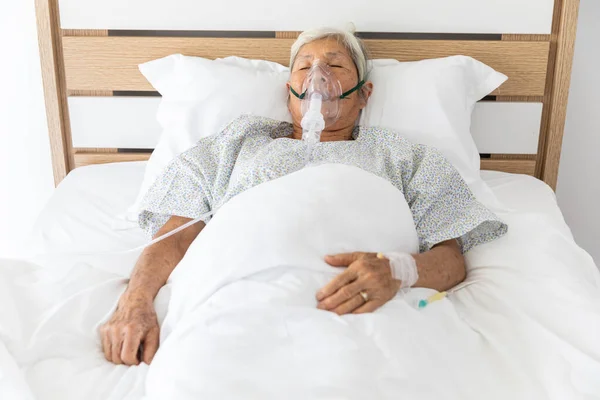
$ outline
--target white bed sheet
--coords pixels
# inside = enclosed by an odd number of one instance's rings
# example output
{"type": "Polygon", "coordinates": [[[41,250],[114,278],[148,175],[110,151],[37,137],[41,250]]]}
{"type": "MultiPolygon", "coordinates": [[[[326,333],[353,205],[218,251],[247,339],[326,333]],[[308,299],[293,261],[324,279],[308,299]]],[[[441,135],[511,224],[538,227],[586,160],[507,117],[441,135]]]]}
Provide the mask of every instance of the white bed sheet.
{"type": "MultiPolygon", "coordinates": [[[[0,398],[79,399],[133,399],[142,397],[148,365],[134,367],[114,366],[104,361],[96,331],[100,323],[112,313],[139,252],[129,254],[45,259],[43,269],[22,261],[0,262],[0,300],[6,305],[0,309],[0,398]],[[44,293],[49,300],[42,307],[36,293],[44,293]],[[60,280],[60,292],[51,289],[60,280]],[[22,317],[36,314],[34,319],[22,317]],[[45,273],[50,268],[53,274],[45,273]]],[[[122,250],[142,244],[146,240],[143,232],[120,217],[135,198],[143,177],[145,162],[90,166],[75,170],[63,181],[39,218],[30,242],[32,254],[55,254],[84,251],[96,252],[122,250]]],[[[513,215],[523,214],[522,223],[526,226],[531,218],[542,218],[568,242],[572,237],[557,206],[553,193],[545,184],[531,177],[493,172],[482,172],[483,177],[501,202],[512,210],[513,215]]],[[[570,254],[561,253],[561,243],[552,256],[572,265],[574,277],[591,281],[591,287],[598,287],[598,273],[589,269],[593,263],[586,253],[572,245],[570,254]]],[[[577,357],[587,360],[587,373],[599,373],[600,353],[598,346],[591,351],[582,346],[577,357]]],[[[598,317],[600,310],[597,305],[581,304],[591,318],[585,338],[599,334],[598,317]]],[[[584,399],[600,399],[600,385],[592,386],[590,378],[577,383],[584,399]]],[[[160,322],[164,320],[170,295],[170,285],[159,293],[156,304],[160,322]]],[[[563,346],[571,340],[568,327],[560,329],[549,327],[551,334],[556,336],[556,346],[563,346]]],[[[468,264],[478,266],[485,264],[485,254],[476,250],[469,255],[468,264]]],[[[548,398],[560,399],[561,382],[556,382],[556,388],[548,387],[548,398]]],[[[547,368],[550,374],[556,369],[540,359],[537,368],[547,368]]],[[[490,326],[473,327],[482,336],[490,326]]],[[[466,294],[455,301],[464,303],[466,294]]],[[[481,268],[476,268],[475,275],[483,273],[481,268]]]]}
{"type": "Polygon", "coordinates": [[[60,184],[39,216],[28,241],[30,254],[36,254],[95,251],[112,251],[134,247],[143,243],[145,239],[143,232],[133,224],[127,222],[124,217],[128,208],[135,200],[143,179],[146,162],[127,162],[86,166],[73,170],[60,184]]]}

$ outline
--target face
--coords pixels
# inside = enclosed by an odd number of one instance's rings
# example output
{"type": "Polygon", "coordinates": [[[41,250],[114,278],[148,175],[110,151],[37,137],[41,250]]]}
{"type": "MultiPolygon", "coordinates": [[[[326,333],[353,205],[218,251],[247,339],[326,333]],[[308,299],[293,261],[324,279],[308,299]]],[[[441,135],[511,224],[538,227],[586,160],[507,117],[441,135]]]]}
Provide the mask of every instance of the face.
{"type": "MultiPolygon", "coordinates": [[[[341,84],[342,92],[346,92],[356,86],[358,82],[358,71],[351,57],[345,47],[334,38],[327,38],[306,44],[301,48],[291,69],[291,75],[288,84],[288,92],[290,85],[297,92],[301,94],[304,81],[315,60],[328,65],[331,72],[341,84]]],[[[335,131],[354,126],[362,109],[366,106],[367,101],[372,89],[372,84],[368,81],[360,90],[362,94],[356,91],[347,97],[340,100],[340,117],[333,125],[326,127],[326,131],[335,131]]],[[[302,118],[301,105],[301,100],[291,94],[289,103],[289,107],[293,120],[294,125],[299,126],[302,118]]]]}

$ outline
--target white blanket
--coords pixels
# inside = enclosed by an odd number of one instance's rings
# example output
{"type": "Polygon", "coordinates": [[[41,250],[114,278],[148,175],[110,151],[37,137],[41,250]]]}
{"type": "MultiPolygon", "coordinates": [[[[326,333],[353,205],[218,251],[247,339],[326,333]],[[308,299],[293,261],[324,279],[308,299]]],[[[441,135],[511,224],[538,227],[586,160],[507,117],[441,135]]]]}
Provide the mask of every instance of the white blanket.
{"type": "Polygon", "coordinates": [[[161,347],[151,366],[114,366],[103,360],[96,328],[112,313],[125,284],[123,276],[110,272],[116,265],[132,265],[137,255],[46,259],[37,264],[0,260],[0,399],[24,398],[57,399],[173,399],[199,398],[288,399],[591,399],[600,398],[600,276],[589,256],[575,245],[560,217],[524,210],[500,215],[510,225],[507,236],[468,253],[468,281],[447,299],[419,311],[414,304],[434,291],[419,288],[398,296],[374,314],[342,317],[316,309],[315,292],[340,271],[322,262],[325,254],[350,251],[416,250],[417,242],[411,216],[402,194],[385,181],[351,166],[321,165],[263,184],[239,195],[222,208],[192,246],[155,302],[162,324],[161,347]]]}

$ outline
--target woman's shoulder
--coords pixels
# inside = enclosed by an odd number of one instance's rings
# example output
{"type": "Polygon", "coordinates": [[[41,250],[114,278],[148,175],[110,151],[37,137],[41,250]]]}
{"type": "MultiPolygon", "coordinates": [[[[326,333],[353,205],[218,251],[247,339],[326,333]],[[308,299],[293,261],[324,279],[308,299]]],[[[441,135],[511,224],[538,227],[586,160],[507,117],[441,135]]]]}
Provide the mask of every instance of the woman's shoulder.
{"type": "Polygon", "coordinates": [[[275,138],[285,136],[291,134],[292,126],[289,122],[276,120],[271,118],[247,114],[243,114],[233,119],[218,132],[200,139],[196,142],[194,146],[180,155],[183,159],[190,157],[195,158],[204,153],[221,152],[226,149],[230,149],[235,150],[240,148],[247,139],[260,137],[269,138],[275,138]]]}
{"type": "Polygon", "coordinates": [[[264,138],[267,142],[269,137],[274,137],[273,132],[283,131],[290,124],[264,117],[246,114],[237,117],[232,120],[219,131],[210,135],[201,138],[195,142],[196,143],[179,154],[174,160],[188,164],[190,163],[194,164],[202,160],[210,160],[221,157],[227,157],[227,154],[233,154],[237,153],[244,147],[247,142],[253,138],[264,138]]]}
{"type": "Polygon", "coordinates": [[[373,126],[363,126],[359,126],[358,136],[363,140],[375,141],[380,142],[387,143],[387,142],[411,147],[416,145],[400,132],[396,130],[390,128],[373,126]]]}
{"type": "Polygon", "coordinates": [[[287,121],[281,121],[267,117],[249,114],[242,114],[230,122],[223,131],[222,134],[229,136],[239,137],[254,136],[265,136],[276,137],[285,136],[292,127],[291,123],[287,121]]]}
{"type": "Polygon", "coordinates": [[[421,157],[427,154],[434,156],[439,155],[443,157],[442,153],[435,147],[426,144],[415,142],[406,136],[415,137],[414,132],[409,135],[400,131],[384,127],[372,127],[360,126],[358,136],[362,140],[375,146],[387,148],[392,154],[397,155],[397,153],[414,156],[421,157]]]}
{"type": "Polygon", "coordinates": [[[267,137],[280,137],[275,135],[290,130],[292,126],[290,122],[280,121],[266,117],[249,114],[243,114],[230,121],[219,130],[203,137],[198,140],[195,146],[208,146],[230,142],[247,138],[260,136],[267,137]]]}

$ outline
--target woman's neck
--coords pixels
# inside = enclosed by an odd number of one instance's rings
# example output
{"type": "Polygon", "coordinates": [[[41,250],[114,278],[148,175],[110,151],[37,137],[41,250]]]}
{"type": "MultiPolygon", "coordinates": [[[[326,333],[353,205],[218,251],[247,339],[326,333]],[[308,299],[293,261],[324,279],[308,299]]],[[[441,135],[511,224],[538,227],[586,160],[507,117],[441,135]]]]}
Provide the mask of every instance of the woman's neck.
{"type": "MultiPolygon", "coordinates": [[[[352,140],[353,136],[354,126],[349,126],[336,130],[326,130],[322,131],[321,136],[321,142],[338,141],[352,140]]],[[[294,139],[302,140],[302,127],[298,125],[294,124],[294,128],[293,133],[291,137],[294,139]]]]}

